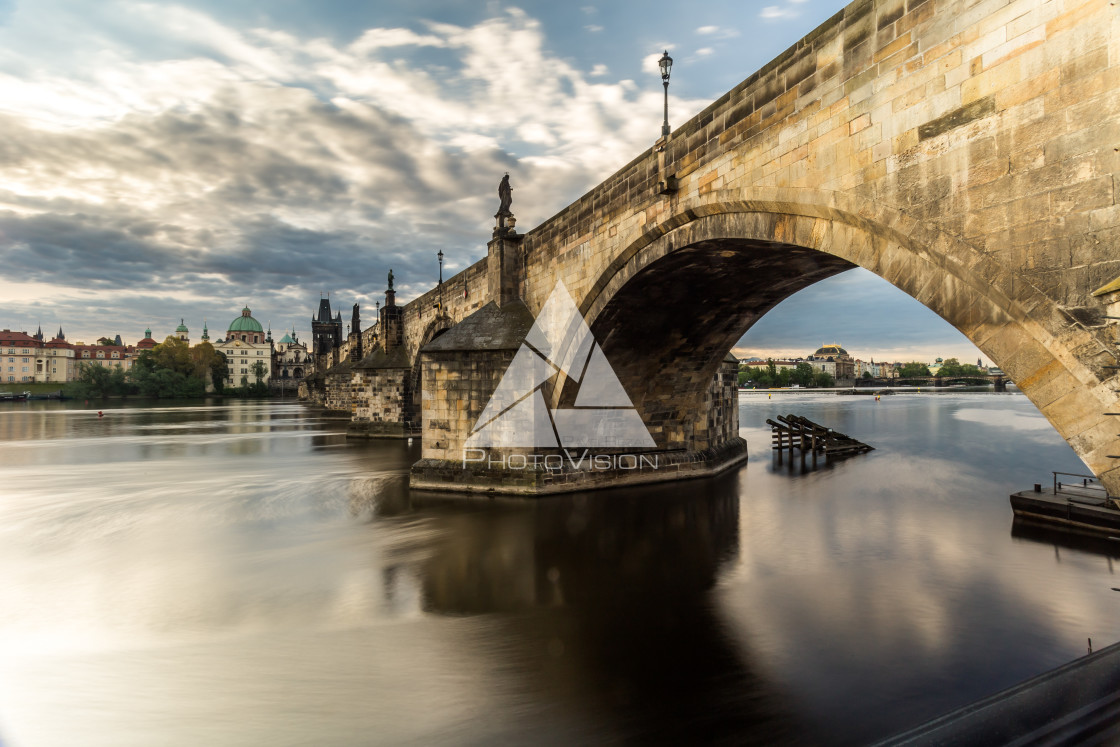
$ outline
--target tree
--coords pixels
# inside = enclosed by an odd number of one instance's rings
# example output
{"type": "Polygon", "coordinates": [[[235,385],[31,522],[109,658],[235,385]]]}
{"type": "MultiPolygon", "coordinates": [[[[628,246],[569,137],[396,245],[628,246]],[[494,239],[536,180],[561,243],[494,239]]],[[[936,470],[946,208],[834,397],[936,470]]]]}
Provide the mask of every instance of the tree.
{"type": "Polygon", "coordinates": [[[814,371],[811,364],[803,362],[799,362],[791,374],[790,380],[792,384],[796,384],[802,387],[812,387],[814,379],[814,371]]]}
{"type": "Polygon", "coordinates": [[[826,371],[821,370],[814,373],[814,378],[813,385],[817,387],[831,387],[835,385],[834,377],[826,371]]]}
{"type": "Polygon", "coordinates": [[[196,366],[187,342],[172,336],[168,336],[163,343],[158,344],[149,351],[145,351],[140,354],[140,358],[147,354],[153,363],[153,367],[167,369],[186,375],[196,375],[196,366]]]}
{"type": "Polygon", "coordinates": [[[754,382],[755,388],[769,388],[774,386],[774,381],[771,377],[767,368],[759,367],[748,367],[746,371],[748,381],[754,382]]]}
{"type": "Polygon", "coordinates": [[[82,398],[96,397],[121,396],[131,393],[134,389],[120,364],[109,367],[87,362],[79,363],[78,372],[73,389],[75,396],[82,398]]]}
{"type": "Polygon", "coordinates": [[[206,388],[206,373],[210,371],[218,354],[208,342],[204,342],[192,349],[181,339],[170,336],[150,350],[142,351],[137,357],[130,376],[141,395],[158,398],[195,398],[204,396],[206,388]]]}
{"type": "Polygon", "coordinates": [[[220,351],[215,351],[215,357],[211,364],[210,372],[215,391],[219,393],[223,393],[226,380],[229,375],[229,362],[226,355],[220,351]]]}
{"type": "Polygon", "coordinates": [[[258,360],[259,361],[254,362],[250,368],[251,372],[254,376],[258,385],[261,384],[263,379],[267,372],[267,368],[263,362],[258,360]]]}
{"type": "Polygon", "coordinates": [[[872,379],[873,377],[870,371],[864,371],[862,375],[863,380],[864,379],[872,379]]]}
{"type": "Polygon", "coordinates": [[[983,377],[983,372],[973,364],[962,364],[955,358],[951,358],[944,361],[938,375],[942,377],[960,378],[975,377],[983,377]]]}
{"type": "Polygon", "coordinates": [[[899,372],[899,378],[925,377],[930,377],[931,374],[926,364],[917,362],[906,362],[901,368],[899,372]]]}

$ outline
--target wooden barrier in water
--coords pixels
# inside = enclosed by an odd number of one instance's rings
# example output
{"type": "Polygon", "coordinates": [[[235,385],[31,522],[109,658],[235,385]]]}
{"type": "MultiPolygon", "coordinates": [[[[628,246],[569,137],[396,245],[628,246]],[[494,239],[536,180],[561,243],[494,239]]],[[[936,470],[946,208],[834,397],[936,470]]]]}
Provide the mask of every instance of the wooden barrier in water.
{"type": "Polygon", "coordinates": [[[788,449],[792,455],[793,449],[799,449],[802,453],[823,454],[827,457],[863,453],[874,449],[873,447],[844,434],[816,423],[804,417],[790,414],[785,416],[777,416],[777,422],[768,418],[765,422],[772,427],[772,448],[780,453],[788,449]]]}

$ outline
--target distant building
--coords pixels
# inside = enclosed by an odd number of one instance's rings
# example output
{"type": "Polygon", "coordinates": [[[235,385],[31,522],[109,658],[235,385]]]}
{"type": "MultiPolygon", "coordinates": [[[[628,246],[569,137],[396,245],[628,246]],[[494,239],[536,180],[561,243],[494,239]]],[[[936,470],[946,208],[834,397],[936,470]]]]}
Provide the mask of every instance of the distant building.
{"type": "Polygon", "coordinates": [[[286,333],[275,345],[273,356],[273,384],[278,383],[285,387],[290,383],[295,386],[302,382],[309,372],[310,361],[306,344],[299,341],[294,328],[290,333],[286,333]]]}
{"type": "Polygon", "coordinates": [[[158,343],[152,337],[152,333],[150,328],[145,329],[145,337],[136,343],[135,349],[139,351],[151,349],[155,347],[158,343]]]}
{"type": "Polygon", "coordinates": [[[329,354],[341,345],[343,338],[341,312],[332,318],[329,299],[321,298],[317,316],[312,318],[312,334],[313,348],[312,353],[316,358],[329,354]]]}
{"type": "Polygon", "coordinates": [[[822,346],[806,359],[814,369],[827,372],[836,380],[855,379],[855,363],[846,350],[841,347],[839,342],[822,346]]]}
{"type": "Polygon", "coordinates": [[[185,320],[181,318],[181,322],[175,331],[175,337],[189,344],[189,331],[185,324],[185,320]]]}
{"type": "Polygon", "coordinates": [[[241,315],[231,321],[224,340],[214,343],[214,348],[227,356],[228,375],[224,386],[232,387],[256,383],[258,378],[254,370],[256,362],[264,365],[259,381],[267,384],[272,378],[273,345],[270,332],[266,334],[264,329],[256,319],[252,317],[250,309],[247,305],[242,310],[241,315]]]}
{"type": "Polygon", "coordinates": [[[76,366],[74,346],[66,341],[61,325],[55,338],[44,343],[36,362],[35,380],[39,382],[57,382],[62,383],[73,380],[76,375],[76,366]]]}
{"type": "Polygon", "coordinates": [[[78,344],[73,346],[75,362],[79,368],[82,364],[91,364],[106,367],[119,366],[127,372],[132,367],[134,350],[125,346],[109,345],[84,345],[78,344]]]}
{"type": "Polygon", "coordinates": [[[73,348],[65,339],[60,328],[58,337],[48,342],[43,341],[41,326],[35,335],[5,329],[0,331],[0,383],[6,384],[40,382],[64,382],[73,378],[73,348]]]}

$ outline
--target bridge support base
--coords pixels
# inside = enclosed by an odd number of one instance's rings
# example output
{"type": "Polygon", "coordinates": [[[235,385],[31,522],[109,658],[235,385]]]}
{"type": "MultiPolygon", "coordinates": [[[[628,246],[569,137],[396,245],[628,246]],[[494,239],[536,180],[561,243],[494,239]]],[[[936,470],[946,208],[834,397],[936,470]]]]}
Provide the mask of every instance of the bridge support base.
{"type": "Polygon", "coordinates": [[[474,492],[536,496],[708,477],[739,465],[747,460],[747,445],[744,439],[736,437],[717,447],[697,452],[675,451],[648,451],[629,453],[612,453],[586,449],[529,451],[524,449],[467,449],[462,460],[422,459],[413,465],[410,476],[410,489],[455,492],[474,492]]]}
{"type": "Polygon", "coordinates": [[[411,423],[405,422],[381,421],[353,421],[347,426],[346,438],[363,439],[404,439],[420,435],[418,429],[414,428],[411,423]]]}

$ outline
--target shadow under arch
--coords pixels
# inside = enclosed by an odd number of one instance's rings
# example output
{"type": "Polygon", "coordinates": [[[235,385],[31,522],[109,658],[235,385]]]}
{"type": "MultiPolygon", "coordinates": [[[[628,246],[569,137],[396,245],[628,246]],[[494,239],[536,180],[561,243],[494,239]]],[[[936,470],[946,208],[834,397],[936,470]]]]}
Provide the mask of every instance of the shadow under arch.
{"type": "Polygon", "coordinates": [[[419,351],[426,345],[445,333],[453,327],[455,323],[446,313],[441,313],[427,325],[416,349],[417,351],[412,358],[409,378],[412,408],[409,415],[410,421],[418,427],[421,421],[420,404],[419,398],[422,391],[422,360],[419,351]]]}
{"type": "MultiPolygon", "coordinates": [[[[1102,412],[1107,408],[1100,376],[1057,336],[1068,318],[1049,298],[967,242],[915,220],[904,213],[851,194],[799,188],[750,188],[718,191],[680,201],[657,223],[630,237],[580,300],[580,309],[661,449],[699,450],[715,446],[703,423],[704,397],[722,359],[741,336],[774,305],[811,284],[857,266],[870,270],[920,302],[965,335],[1014,381],[1098,476],[1113,468],[1105,453],[1114,442],[1102,412]],[[1028,301],[1011,301],[1006,288],[1028,301]],[[1080,414],[1095,407],[1097,418],[1080,414]]],[[[571,404],[575,389],[568,381],[554,396],[556,403],[571,404]]],[[[1120,470],[1105,479],[1112,492],[1120,492],[1120,470]]]]}

